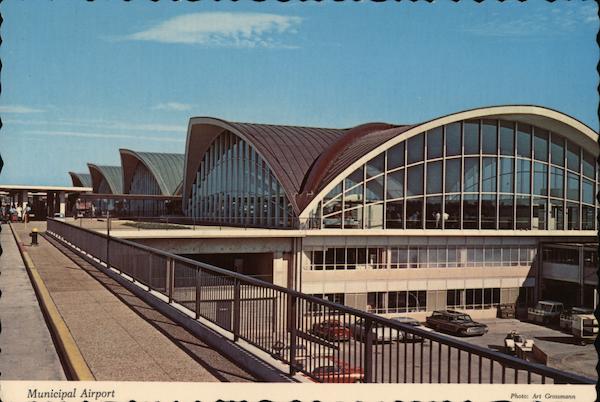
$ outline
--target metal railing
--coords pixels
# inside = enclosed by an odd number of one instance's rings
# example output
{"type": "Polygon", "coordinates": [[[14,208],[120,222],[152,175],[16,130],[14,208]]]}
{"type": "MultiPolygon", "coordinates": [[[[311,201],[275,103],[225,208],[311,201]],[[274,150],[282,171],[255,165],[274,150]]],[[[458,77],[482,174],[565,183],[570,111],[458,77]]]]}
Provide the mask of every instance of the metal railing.
{"type": "Polygon", "coordinates": [[[169,302],[175,302],[189,309],[196,318],[201,317],[232,333],[235,341],[242,339],[288,365],[292,374],[300,372],[318,382],[417,383],[567,383],[594,384],[594,380],[523,360],[509,355],[454,339],[437,333],[324,300],[250,277],[178,256],[129,241],[115,238],[49,218],[47,229],[48,233],[103,262],[148,287],[168,297],[169,302]]]}

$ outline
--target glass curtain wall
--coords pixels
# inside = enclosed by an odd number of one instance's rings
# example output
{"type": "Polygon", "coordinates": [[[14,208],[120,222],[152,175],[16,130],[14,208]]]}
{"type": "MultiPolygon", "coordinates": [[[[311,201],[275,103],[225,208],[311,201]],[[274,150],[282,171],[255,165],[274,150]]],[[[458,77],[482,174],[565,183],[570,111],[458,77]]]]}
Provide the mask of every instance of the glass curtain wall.
{"type": "Polygon", "coordinates": [[[267,164],[251,145],[231,132],[226,131],[215,139],[204,155],[191,190],[191,196],[188,202],[188,214],[197,219],[208,222],[245,226],[270,227],[292,227],[294,223],[294,212],[282,187],[267,164]]]}
{"type": "MultiPolygon", "coordinates": [[[[129,194],[161,195],[161,190],[153,174],[143,164],[138,163],[132,176],[132,180],[129,194]]],[[[129,200],[129,202],[125,204],[125,214],[131,214],[135,216],[142,216],[148,213],[148,203],[152,203],[154,208],[152,208],[154,214],[159,215],[166,213],[164,202],[160,202],[145,200],[129,200]]]]}
{"type": "Polygon", "coordinates": [[[312,227],[367,229],[496,229],[519,230],[595,230],[597,170],[594,156],[557,133],[519,122],[489,119],[478,119],[452,123],[414,136],[390,148],[353,172],[328,193],[310,216],[320,218],[320,224],[312,227]]]}

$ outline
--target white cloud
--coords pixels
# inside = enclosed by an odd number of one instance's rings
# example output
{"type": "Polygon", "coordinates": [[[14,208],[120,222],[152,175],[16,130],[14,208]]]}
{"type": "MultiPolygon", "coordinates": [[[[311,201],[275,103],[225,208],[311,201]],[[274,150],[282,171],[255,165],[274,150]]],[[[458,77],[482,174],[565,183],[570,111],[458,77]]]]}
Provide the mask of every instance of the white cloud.
{"type": "Polygon", "coordinates": [[[154,110],[179,111],[186,111],[192,109],[193,105],[189,104],[182,103],[176,102],[167,102],[165,103],[161,103],[151,108],[154,110]]]}
{"type": "Polygon", "coordinates": [[[16,124],[30,126],[45,126],[50,127],[54,126],[73,127],[79,127],[98,128],[121,131],[138,131],[155,132],[178,133],[187,133],[187,126],[181,125],[174,125],[150,123],[130,123],[119,121],[109,121],[98,119],[93,120],[73,119],[61,119],[53,120],[32,120],[10,119],[3,119],[3,123],[8,124],[16,124]]]}
{"type": "Polygon", "coordinates": [[[466,32],[484,36],[529,36],[559,34],[573,31],[582,25],[598,24],[597,7],[595,3],[588,3],[580,6],[577,2],[570,7],[566,6],[562,8],[554,8],[548,13],[543,14],[541,13],[533,14],[526,18],[503,18],[502,14],[491,14],[492,18],[477,24],[471,25],[462,29],[466,32]]]}
{"type": "Polygon", "coordinates": [[[11,113],[18,114],[39,113],[44,112],[44,110],[35,108],[33,108],[21,105],[3,105],[1,106],[0,107],[0,113],[11,113]]]}
{"type": "Polygon", "coordinates": [[[254,48],[258,47],[271,48],[293,48],[293,46],[285,45],[276,40],[274,36],[289,33],[296,33],[295,29],[302,21],[301,17],[261,13],[204,12],[178,16],[167,20],[146,30],[126,36],[127,40],[151,41],[163,43],[193,44],[214,47],[254,48]]]}
{"type": "Polygon", "coordinates": [[[184,142],[185,138],[177,138],[162,136],[144,136],[124,134],[96,133],[88,133],[68,131],[38,130],[31,130],[26,132],[26,134],[38,136],[47,136],[70,137],[90,138],[113,139],[135,139],[151,141],[168,142],[184,142]]]}

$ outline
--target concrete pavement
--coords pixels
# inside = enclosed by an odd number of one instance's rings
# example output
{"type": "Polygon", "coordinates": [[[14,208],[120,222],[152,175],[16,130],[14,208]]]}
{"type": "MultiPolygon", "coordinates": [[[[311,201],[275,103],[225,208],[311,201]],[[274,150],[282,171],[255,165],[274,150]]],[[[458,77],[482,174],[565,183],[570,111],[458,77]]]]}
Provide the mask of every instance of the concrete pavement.
{"type": "Polygon", "coordinates": [[[57,353],[21,256],[9,225],[2,225],[2,231],[0,235],[0,242],[3,252],[0,258],[0,288],[2,292],[0,299],[0,315],[3,329],[0,333],[0,379],[5,380],[65,380],[66,377],[57,353]]]}
{"type": "MultiPolygon", "coordinates": [[[[15,224],[20,238],[45,284],[60,314],[65,322],[88,366],[97,380],[172,381],[199,381],[203,382],[226,381],[257,381],[254,377],[234,365],[167,318],[158,313],[134,295],[91,265],[76,263],[43,238],[39,239],[40,246],[30,246],[29,231],[33,225],[15,224]]],[[[40,232],[45,231],[45,223],[35,222],[40,232]]]]}

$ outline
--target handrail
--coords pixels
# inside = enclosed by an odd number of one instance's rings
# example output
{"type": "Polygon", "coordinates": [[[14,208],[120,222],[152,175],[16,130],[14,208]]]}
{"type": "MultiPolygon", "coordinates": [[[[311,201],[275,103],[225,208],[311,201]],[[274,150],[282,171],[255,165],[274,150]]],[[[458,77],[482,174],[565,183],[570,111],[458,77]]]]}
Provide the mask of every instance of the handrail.
{"type": "MultiPolygon", "coordinates": [[[[120,244],[155,255],[163,257],[169,261],[171,272],[176,261],[196,269],[199,273],[203,271],[233,280],[232,284],[252,285],[262,289],[269,289],[280,293],[294,303],[298,300],[302,300],[307,304],[320,306],[324,311],[335,311],[344,316],[364,319],[370,326],[388,328],[399,333],[411,334],[414,338],[421,338],[447,346],[449,351],[453,347],[462,352],[475,355],[501,364],[503,369],[510,368],[516,371],[522,370],[539,375],[543,378],[551,378],[559,382],[589,384],[596,383],[592,379],[535,363],[525,361],[499,352],[451,338],[438,333],[434,333],[406,324],[347,306],[341,305],[316,297],[225,269],[160,250],[128,240],[114,237],[92,230],[69,224],[59,219],[48,218],[48,231],[52,232],[54,224],[63,225],[68,228],[105,239],[109,242],[120,244]]],[[[295,334],[296,318],[295,307],[291,314],[291,320],[288,324],[293,323],[291,333],[295,334]]],[[[290,341],[290,349],[294,349],[296,335],[290,341]]],[[[234,317],[239,320],[239,310],[235,310],[234,317]]],[[[237,294],[239,300],[239,287],[235,287],[237,294]]],[[[233,326],[239,326],[239,321],[236,321],[233,326]]],[[[238,336],[234,329],[234,336],[236,340],[238,336]]],[[[280,358],[284,362],[288,359],[280,358]]],[[[59,232],[54,234],[60,236],[59,232]]]]}

